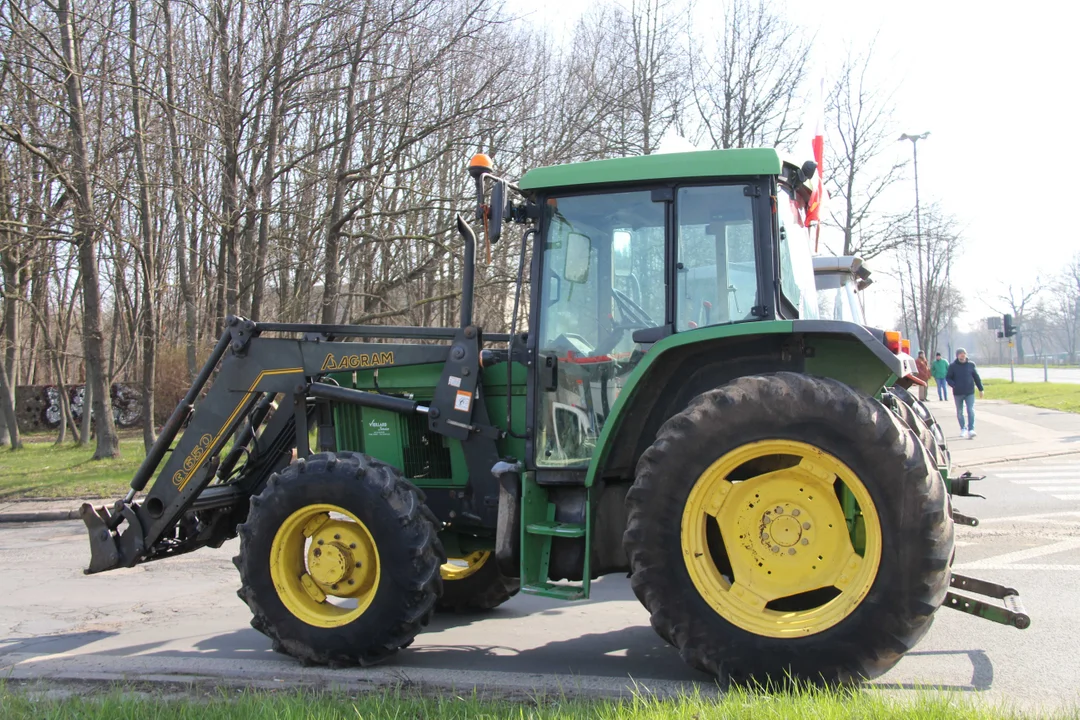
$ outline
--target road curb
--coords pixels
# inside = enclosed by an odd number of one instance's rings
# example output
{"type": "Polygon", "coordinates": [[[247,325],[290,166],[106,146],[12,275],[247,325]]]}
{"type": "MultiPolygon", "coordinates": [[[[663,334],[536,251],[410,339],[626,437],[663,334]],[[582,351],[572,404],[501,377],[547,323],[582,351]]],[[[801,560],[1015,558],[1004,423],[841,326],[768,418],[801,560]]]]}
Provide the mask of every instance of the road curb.
{"type": "Polygon", "coordinates": [[[0,524],[8,523],[56,522],[75,519],[79,519],[79,510],[51,510],[53,511],[23,512],[0,513],[0,524]]]}
{"type": "Polygon", "coordinates": [[[1073,449],[1073,450],[1032,453],[1004,458],[995,458],[986,460],[962,462],[957,460],[956,464],[962,467],[966,467],[970,466],[975,467],[1028,460],[1071,455],[1080,455],[1080,449],[1073,449]]]}

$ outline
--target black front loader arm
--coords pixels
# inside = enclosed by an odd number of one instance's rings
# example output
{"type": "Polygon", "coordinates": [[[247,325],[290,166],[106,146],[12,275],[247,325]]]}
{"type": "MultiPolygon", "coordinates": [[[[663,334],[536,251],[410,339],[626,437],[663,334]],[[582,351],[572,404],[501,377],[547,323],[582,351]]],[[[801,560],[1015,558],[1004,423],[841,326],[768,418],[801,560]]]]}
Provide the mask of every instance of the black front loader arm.
{"type": "MultiPolygon", "coordinates": [[[[476,363],[481,332],[476,328],[399,328],[385,327],[265,324],[230,317],[228,328],[187,394],[175,410],[132,481],[132,491],[111,508],[83,505],[80,514],[90,533],[91,561],[88,574],[222,543],[234,534],[238,513],[246,513],[249,497],[259,492],[270,475],[290,462],[298,445],[306,451],[311,396],[342,402],[379,406],[399,412],[429,412],[429,408],[397,398],[333,386],[312,384],[327,374],[382,367],[449,362],[462,357],[476,363]],[[386,337],[450,341],[444,345],[330,341],[326,338],[357,337],[386,337]],[[261,338],[263,332],[306,333],[303,339],[261,338]],[[141,502],[134,501],[160,466],[153,483],[141,502]],[[274,401],[281,399],[281,407],[263,424],[274,401]],[[248,458],[234,476],[234,467],[244,454],[248,458]],[[186,422],[187,427],[174,447],[170,447],[186,422]],[[203,391],[217,367],[210,389],[203,391]],[[233,448],[221,457],[231,439],[233,448]]],[[[446,430],[454,433],[473,422],[471,415],[449,425],[446,430]]],[[[440,417],[438,396],[431,405],[430,418],[440,417]]],[[[455,413],[452,407],[442,415],[446,421],[455,413]]],[[[472,370],[472,377],[479,375],[479,365],[472,370]]]]}

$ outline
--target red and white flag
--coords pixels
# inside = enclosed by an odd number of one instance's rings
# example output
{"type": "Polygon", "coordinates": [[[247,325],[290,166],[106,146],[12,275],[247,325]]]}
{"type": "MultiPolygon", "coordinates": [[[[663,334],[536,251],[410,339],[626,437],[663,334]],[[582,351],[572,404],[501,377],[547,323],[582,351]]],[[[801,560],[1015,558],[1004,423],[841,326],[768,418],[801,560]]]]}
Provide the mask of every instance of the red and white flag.
{"type": "Polygon", "coordinates": [[[824,79],[822,79],[819,86],[814,110],[816,125],[812,143],[813,155],[817,168],[816,172],[812,181],[813,189],[806,215],[806,225],[816,224],[820,228],[822,206],[827,199],[828,194],[823,182],[824,117],[825,113],[824,79]]]}

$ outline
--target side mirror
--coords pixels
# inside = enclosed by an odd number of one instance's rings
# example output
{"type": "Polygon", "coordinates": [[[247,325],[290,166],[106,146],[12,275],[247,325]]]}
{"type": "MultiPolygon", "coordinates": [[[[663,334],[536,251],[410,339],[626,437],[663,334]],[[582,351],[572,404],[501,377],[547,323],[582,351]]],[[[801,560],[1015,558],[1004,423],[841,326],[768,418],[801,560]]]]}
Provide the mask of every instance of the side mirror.
{"type": "Polygon", "coordinates": [[[573,283],[580,284],[587,282],[589,277],[591,257],[591,238],[581,233],[571,232],[567,234],[564,270],[563,275],[566,280],[573,283]]]}
{"type": "Polygon", "coordinates": [[[491,195],[490,212],[489,220],[487,230],[488,241],[492,244],[496,244],[500,239],[505,215],[506,193],[506,182],[500,179],[493,179],[494,181],[491,195]]]}

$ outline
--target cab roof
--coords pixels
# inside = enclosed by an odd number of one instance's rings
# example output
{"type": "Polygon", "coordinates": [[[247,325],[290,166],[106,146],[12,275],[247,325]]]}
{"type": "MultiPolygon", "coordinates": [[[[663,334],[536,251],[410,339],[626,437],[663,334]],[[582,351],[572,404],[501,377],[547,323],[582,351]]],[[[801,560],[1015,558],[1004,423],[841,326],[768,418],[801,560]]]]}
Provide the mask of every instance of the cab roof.
{"type": "Polygon", "coordinates": [[[535,168],[525,173],[518,185],[524,191],[587,185],[710,177],[780,175],[782,168],[782,158],[774,148],[695,151],[600,160],[535,168]]]}

